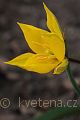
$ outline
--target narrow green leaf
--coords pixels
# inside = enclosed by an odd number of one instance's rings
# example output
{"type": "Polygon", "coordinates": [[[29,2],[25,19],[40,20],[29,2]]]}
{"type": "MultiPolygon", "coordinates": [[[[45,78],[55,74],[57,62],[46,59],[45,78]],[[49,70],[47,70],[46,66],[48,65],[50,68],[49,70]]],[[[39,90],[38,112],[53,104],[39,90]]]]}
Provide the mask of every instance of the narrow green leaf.
{"type": "Polygon", "coordinates": [[[63,107],[52,109],[45,113],[39,117],[34,119],[35,120],[58,120],[58,119],[66,117],[72,115],[76,114],[80,114],[80,106],[76,106],[78,107],[63,107]]]}

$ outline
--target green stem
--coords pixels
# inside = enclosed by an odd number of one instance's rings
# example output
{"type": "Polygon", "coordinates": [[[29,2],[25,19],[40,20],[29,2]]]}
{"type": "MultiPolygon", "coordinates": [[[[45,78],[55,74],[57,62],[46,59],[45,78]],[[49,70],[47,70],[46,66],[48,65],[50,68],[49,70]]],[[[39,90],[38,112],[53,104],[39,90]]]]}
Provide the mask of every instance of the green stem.
{"type": "Polygon", "coordinates": [[[77,84],[73,77],[70,66],[70,64],[69,64],[67,69],[68,75],[74,88],[75,88],[75,90],[78,96],[80,96],[80,89],[77,84]]]}

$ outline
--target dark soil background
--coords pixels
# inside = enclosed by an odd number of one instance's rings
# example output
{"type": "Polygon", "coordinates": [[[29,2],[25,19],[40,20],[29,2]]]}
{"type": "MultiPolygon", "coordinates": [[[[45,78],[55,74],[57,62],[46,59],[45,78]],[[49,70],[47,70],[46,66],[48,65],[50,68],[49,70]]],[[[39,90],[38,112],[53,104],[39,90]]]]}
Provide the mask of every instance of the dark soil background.
{"type": "MultiPolygon", "coordinates": [[[[11,103],[9,107],[8,108],[4,108],[0,106],[0,120],[33,120],[33,118],[38,116],[44,112],[45,112],[50,108],[42,107],[40,109],[39,105],[35,108],[30,107],[32,106],[26,107],[20,107],[19,109],[18,101],[19,97],[23,100],[33,100],[33,99],[37,100],[40,98],[43,100],[62,100],[64,105],[69,100],[78,100],[79,105],[80,103],[80,99],[76,94],[69,80],[66,72],[65,72],[60,75],[56,75],[50,74],[52,73],[42,75],[42,74],[35,73],[26,71],[19,68],[7,65],[0,63],[0,101],[4,98],[8,98],[9,99],[11,103]]],[[[42,4],[43,0],[0,0],[0,61],[7,61],[23,53],[27,52],[31,52],[31,50],[28,46],[21,31],[16,22],[20,22],[33,25],[37,27],[39,27],[43,29],[47,29],[46,24],[46,15],[42,4]]],[[[70,57],[80,60],[80,0],[44,0],[44,1],[48,7],[57,17],[61,26],[68,46],[69,56],[70,57]]],[[[71,62],[71,66],[73,73],[74,77],[79,85],[80,85],[80,65],[76,63],[71,62]]],[[[68,118],[66,117],[65,116],[64,120],[80,120],[80,116],[72,116],[68,118]]],[[[54,103],[52,106],[53,110],[54,108],[54,103]]]]}

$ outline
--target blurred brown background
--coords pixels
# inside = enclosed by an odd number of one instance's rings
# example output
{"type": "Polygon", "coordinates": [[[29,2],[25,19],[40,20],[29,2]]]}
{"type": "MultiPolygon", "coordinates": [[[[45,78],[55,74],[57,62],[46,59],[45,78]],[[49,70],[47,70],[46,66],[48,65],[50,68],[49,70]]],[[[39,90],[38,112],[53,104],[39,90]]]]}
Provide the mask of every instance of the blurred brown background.
{"type": "MultiPolygon", "coordinates": [[[[48,110],[48,108],[44,108],[44,107],[40,108],[38,105],[36,108],[32,108],[31,106],[23,108],[23,107],[19,108],[18,104],[18,100],[20,96],[22,100],[26,99],[27,100],[33,100],[33,99],[37,100],[40,98],[43,100],[53,100],[51,99],[58,100],[62,100],[64,104],[65,104],[67,100],[74,100],[74,99],[78,100],[78,103],[80,103],[80,98],[76,95],[74,90],[69,80],[66,72],[65,72],[60,75],[56,75],[50,74],[52,73],[42,75],[37,73],[29,72],[16,67],[11,66],[0,63],[0,101],[2,98],[6,98],[10,99],[11,103],[10,107],[6,108],[8,109],[2,109],[4,108],[0,107],[0,120],[31,120],[35,117],[48,110]]],[[[37,27],[39,27],[43,29],[47,29],[46,24],[46,15],[42,4],[43,0],[0,0],[0,61],[7,61],[23,53],[27,52],[31,52],[31,50],[28,46],[21,31],[16,22],[20,22],[33,25],[37,27]]],[[[80,0],[44,0],[44,1],[48,7],[56,16],[57,17],[64,34],[66,42],[67,42],[68,46],[69,57],[71,57],[80,60],[80,0]]],[[[79,85],[80,85],[80,65],[75,63],[71,63],[73,74],[79,85]]],[[[64,120],[80,120],[80,116],[72,116],[68,118],[66,117],[65,116],[64,120]]],[[[52,107],[53,109],[54,107],[54,103],[52,107]]]]}

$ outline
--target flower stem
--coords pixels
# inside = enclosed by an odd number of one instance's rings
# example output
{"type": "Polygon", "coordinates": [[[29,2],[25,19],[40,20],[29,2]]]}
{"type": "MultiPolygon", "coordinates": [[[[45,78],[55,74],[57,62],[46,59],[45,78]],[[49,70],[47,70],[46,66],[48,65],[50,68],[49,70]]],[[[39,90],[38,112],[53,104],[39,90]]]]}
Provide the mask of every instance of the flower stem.
{"type": "Polygon", "coordinates": [[[80,89],[73,77],[70,66],[70,64],[69,64],[67,69],[68,75],[74,88],[75,88],[75,90],[78,96],[80,96],[80,89]]]}
{"type": "Polygon", "coordinates": [[[78,64],[80,64],[80,60],[79,60],[72,58],[68,57],[68,60],[72,62],[74,62],[78,64]]]}

